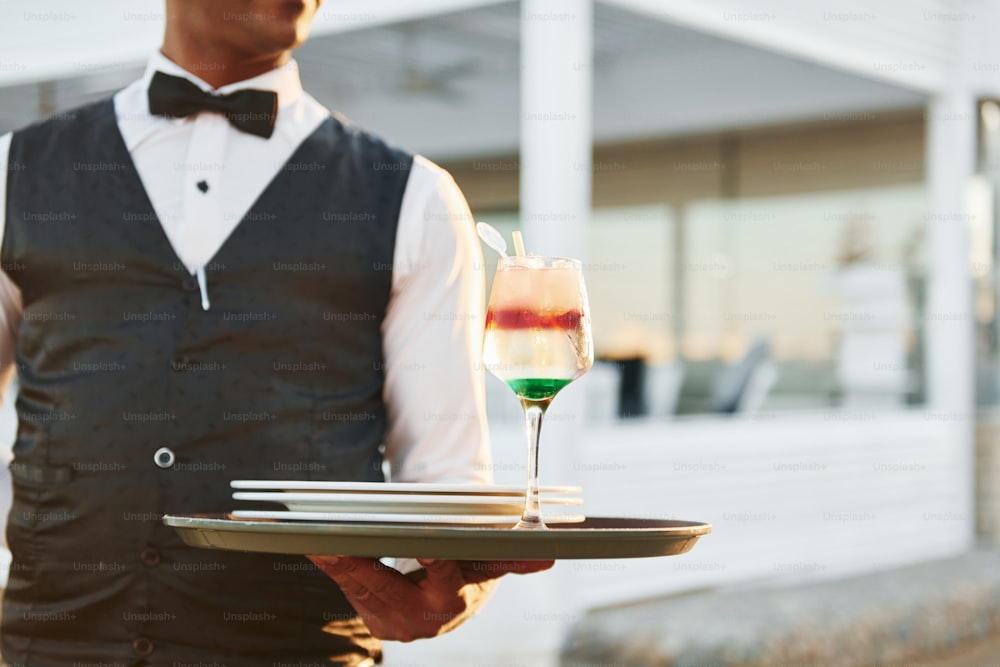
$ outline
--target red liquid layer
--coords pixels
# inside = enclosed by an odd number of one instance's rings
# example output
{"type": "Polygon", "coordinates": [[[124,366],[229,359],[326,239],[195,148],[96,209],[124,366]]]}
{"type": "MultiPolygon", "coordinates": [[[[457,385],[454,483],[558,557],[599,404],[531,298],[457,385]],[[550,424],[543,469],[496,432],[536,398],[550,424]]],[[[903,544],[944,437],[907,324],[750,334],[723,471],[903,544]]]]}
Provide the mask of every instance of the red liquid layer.
{"type": "Polygon", "coordinates": [[[582,315],[577,311],[569,311],[561,313],[540,313],[536,311],[525,309],[506,308],[502,309],[490,309],[487,314],[486,323],[486,328],[495,328],[511,330],[524,329],[558,329],[571,331],[579,328],[582,315]]]}

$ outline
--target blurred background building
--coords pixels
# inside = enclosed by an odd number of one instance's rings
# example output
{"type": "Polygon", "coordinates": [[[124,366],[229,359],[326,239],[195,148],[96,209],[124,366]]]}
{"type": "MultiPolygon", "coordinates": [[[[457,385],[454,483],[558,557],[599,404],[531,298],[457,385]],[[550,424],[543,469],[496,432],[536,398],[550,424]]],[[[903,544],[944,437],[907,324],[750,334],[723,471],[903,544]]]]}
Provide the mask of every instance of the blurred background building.
{"type": "MultiPolygon", "coordinates": [[[[306,89],[332,109],[451,170],[477,216],[506,232],[522,227],[529,250],[584,257],[598,360],[592,372],[559,396],[546,419],[541,466],[543,482],[583,484],[588,514],[712,521],[715,532],[684,557],[635,561],[562,562],[551,574],[507,581],[483,616],[450,637],[389,649],[389,664],[474,664],[485,656],[529,665],[554,660],[571,625],[589,609],[708,588],[816,581],[957,554],[1000,536],[1000,466],[994,442],[1000,426],[992,408],[1000,399],[996,194],[1000,170],[1000,3],[990,0],[755,1],[719,0],[327,0],[309,43],[297,53],[306,89]]],[[[162,5],[156,0],[49,1],[0,4],[0,133],[112,92],[136,78],[162,35],[162,5]]],[[[507,388],[488,377],[497,481],[519,483],[526,472],[518,403],[507,388]]]]}

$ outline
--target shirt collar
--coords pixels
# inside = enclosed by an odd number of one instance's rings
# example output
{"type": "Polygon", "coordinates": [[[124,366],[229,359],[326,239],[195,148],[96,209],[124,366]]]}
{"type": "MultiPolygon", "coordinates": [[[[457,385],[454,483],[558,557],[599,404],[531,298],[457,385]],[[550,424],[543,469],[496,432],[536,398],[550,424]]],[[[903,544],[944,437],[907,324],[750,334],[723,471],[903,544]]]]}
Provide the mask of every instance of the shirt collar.
{"type": "Polygon", "coordinates": [[[294,58],[282,66],[248,79],[226,85],[216,89],[195,74],[187,70],[157,51],[150,59],[142,79],[143,90],[147,90],[154,73],[158,70],[170,75],[182,77],[192,82],[204,91],[219,94],[227,94],[238,90],[250,88],[277,92],[279,109],[286,107],[300,100],[303,94],[298,65],[294,58]]]}

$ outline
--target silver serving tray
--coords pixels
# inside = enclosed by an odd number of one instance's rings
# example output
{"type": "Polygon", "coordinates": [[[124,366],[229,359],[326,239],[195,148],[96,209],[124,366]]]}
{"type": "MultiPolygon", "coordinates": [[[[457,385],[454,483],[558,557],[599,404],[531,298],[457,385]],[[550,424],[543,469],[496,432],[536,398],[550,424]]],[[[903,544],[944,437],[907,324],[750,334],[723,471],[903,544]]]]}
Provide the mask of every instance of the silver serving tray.
{"type": "Polygon", "coordinates": [[[476,525],[365,523],[329,523],[263,520],[235,520],[223,515],[166,515],[163,522],[177,530],[186,544],[196,547],[252,552],[380,557],[435,558],[462,560],[527,560],[636,558],[677,555],[689,551],[700,537],[711,532],[711,524],[692,521],[589,517],[582,523],[550,524],[547,531],[514,530],[508,525],[476,525]]]}

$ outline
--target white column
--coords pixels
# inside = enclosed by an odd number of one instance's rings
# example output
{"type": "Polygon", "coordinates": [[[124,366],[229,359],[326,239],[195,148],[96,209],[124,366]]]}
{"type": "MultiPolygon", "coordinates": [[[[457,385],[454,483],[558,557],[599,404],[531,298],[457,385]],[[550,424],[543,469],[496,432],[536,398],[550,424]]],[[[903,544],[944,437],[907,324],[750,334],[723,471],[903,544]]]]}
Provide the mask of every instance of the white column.
{"type": "Polygon", "coordinates": [[[932,99],[927,108],[926,178],[930,199],[930,213],[928,225],[927,313],[926,320],[927,343],[926,354],[927,404],[931,410],[968,414],[974,408],[974,318],[972,280],[969,265],[969,225],[965,204],[965,191],[974,174],[977,109],[975,99],[968,93],[948,91],[932,99]]]}
{"type": "Polygon", "coordinates": [[[975,171],[978,114],[976,100],[965,73],[971,71],[965,38],[958,29],[954,36],[956,43],[956,67],[948,86],[933,97],[927,107],[926,175],[930,201],[925,329],[926,333],[925,370],[928,418],[945,420],[956,427],[952,443],[958,469],[955,484],[966,508],[964,528],[971,544],[975,533],[974,431],[975,423],[975,316],[972,278],[969,263],[969,219],[965,201],[967,188],[975,171]]]}
{"type": "Polygon", "coordinates": [[[593,0],[522,0],[521,43],[521,222],[528,252],[574,257],[585,256],[585,232],[591,206],[593,34],[593,0]]]}

